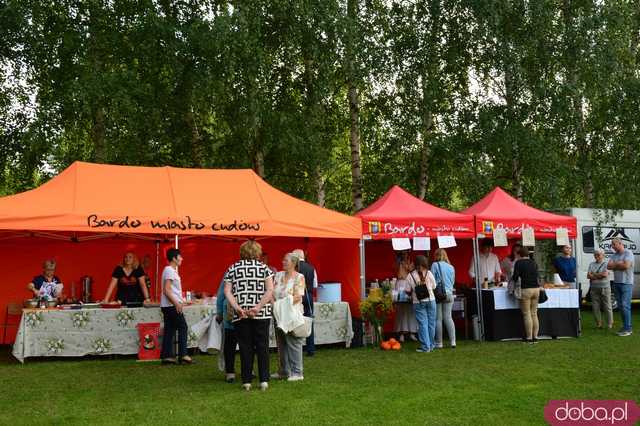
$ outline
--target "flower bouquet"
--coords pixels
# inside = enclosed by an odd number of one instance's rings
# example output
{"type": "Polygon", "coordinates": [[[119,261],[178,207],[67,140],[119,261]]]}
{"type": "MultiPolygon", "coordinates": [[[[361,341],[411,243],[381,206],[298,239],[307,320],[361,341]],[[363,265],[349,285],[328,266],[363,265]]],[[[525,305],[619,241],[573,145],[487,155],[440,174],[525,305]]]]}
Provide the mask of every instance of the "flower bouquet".
{"type": "Polygon", "coordinates": [[[386,292],[381,288],[375,288],[371,289],[367,298],[359,304],[362,317],[371,324],[374,330],[374,335],[376,343],[382,341],[382,326],[393,310],[393,305],[391,292],[386,292]]]}

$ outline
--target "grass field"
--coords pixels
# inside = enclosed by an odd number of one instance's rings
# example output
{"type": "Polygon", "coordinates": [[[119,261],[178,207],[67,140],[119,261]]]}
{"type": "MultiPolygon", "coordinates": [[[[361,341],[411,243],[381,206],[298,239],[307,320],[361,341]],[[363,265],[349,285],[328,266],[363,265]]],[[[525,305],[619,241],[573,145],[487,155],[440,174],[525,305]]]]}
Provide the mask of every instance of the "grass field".
{"type": "MultiPolygon", "coordinates": [[[[609,332],[595,329],[590,311],[583,314],[584,332],[580,339],[564,339],[531,345],[514,342],[483,343],[460,341],[457,349],[443,349],[430,354],[415,353],[415,344],[406,344],[400,352],[386,352],[372,348],[346,349],[336,348],[320,349],[314,358],[305,358],[305,381],[296,383],[272,382],[268,392],[243,392],[238,384],[226,384],[216,367],[216,356],[197,356],[198,365],[189,366],[163,366],[153,363],[138,363],[134,358],[30,361],[23,366],[11,359],[5,349],[0,356],[0,424],[30,424],[284,424],[544,424],[543,409],[550,399],[638,399],[640,395],[640,333],[622,339],[609,332]]],[[[640,329],[640,313],[635,306],[634,322],[640,329]]],[[[272,365],[275,371],[276,355],[272,354],[272,365]]]]}

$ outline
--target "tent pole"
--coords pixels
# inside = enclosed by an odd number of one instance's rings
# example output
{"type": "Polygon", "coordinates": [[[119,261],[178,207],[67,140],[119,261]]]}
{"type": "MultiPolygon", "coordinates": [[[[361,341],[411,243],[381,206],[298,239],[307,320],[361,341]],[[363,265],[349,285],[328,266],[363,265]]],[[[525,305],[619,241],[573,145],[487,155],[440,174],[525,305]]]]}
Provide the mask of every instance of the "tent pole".
{"type": "Polygon", "coordinates": [[[156,241],[156,266],[155,279],[155,283],[154,287],[155,289],[154,294],[156,302],[158,299],[158,282],[159,276],[158,278],[159,270],[159,251],[160,253],[159,246],[159,241],[156,241]]]}
{"type": "MultiPolygon", "coordinates": [[[[175,236],[175,242],[174,244],[176,249],[179,249],[179,236],[177,233],[175,236]]],[[[177,271],[179,267],[177,265],[176,269],[177,271]]]]}
{"type": "Polygon", "coordinates": [[[477,312],[480,322],[480,341],[484,341],[484,322],[482,304],[482,292],[479,274],[479,246],[477,234],[473,240],[474,264],[473,262],[474,268],[476,291],[477,312]]]}
{"type": "MultiPolygon", "coordinates": [[[[570,240],[573,255],[576,260],[576,275],[575,279],[576,283],[576,289],[578,289],[578,304],[579,308],[580,308],[582,299],[582,288],[581,284],[578,279],[577,271],[580,271],[579,258],[576,254],[577,239],[572,239],[574,240],[570,240]]],[[[582,326],[581,309],[578,310],[578,336],[582,335],[582,326]]]]}
{"type": "Polygon", "coordinates": [[[360,260],[360,279],[361,299],[365,299],[366,295],[366,288],[365,265],[365,240],[361,238],[359,242],[360,260]]]}

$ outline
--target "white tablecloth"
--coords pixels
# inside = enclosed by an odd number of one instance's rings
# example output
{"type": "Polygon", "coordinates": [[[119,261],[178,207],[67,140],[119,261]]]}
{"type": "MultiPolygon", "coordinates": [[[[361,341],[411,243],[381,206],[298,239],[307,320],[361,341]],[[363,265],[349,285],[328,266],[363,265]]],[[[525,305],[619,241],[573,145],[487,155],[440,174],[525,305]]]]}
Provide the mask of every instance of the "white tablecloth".
{"type": "MultiPolygon", "coordinates": [[[[137,323],[163,322],[160,308],[123,308],[121,309],[51,310],[24,309],[12,354],[22,363],[26,357],[49,356],[73,357],[89,355],[137,354],[139,346],[137,323]]],[[[349,348],[353,335],[351,316],[348,302],[337,303],[315,303],[314,308],[315,317],[314,322],[315,344],[344,343],[349,348]]],[[[188,347],[204,351],[221,348],[222,326],[214,321],[216,310],[215,305],[194,305],[185,307],[185,318],[189,327],[188,347]]],[[[270,345],[275,348],[275,340],[272,326],[270,345]]]]}
{"type": "MultiPolygon", "coordinates": [[[[579,308],[579,295],[577,289],[545,289],[548,299],[545,303],[537,305],[540,309],[565,308],[579,308]]],[[[507,289],[502,287],[491,289],[483,290],[483,292],[493,293],[495,310],[515,309],[519,309],[518,299],[508,294],[507,289]]]]}
{"type": "MultiPolygon", "coordinates": [[[[23,363],[26,357],[43,356],[56,356],[69,357],[89,355],[136,354],[139,348],[138,332],[136,326],[140,323],[162,323],[162,316],[160,308],[123,308],[119,309],[49,310],[24,309],[12,354],[23,363]]],[[[189,327],[188,346],[205,349],[209,346],[220,346],[220,333],[210,326],[215,314],[215,305],[194,305],[185,307],[184,314],[189,327]]]]}

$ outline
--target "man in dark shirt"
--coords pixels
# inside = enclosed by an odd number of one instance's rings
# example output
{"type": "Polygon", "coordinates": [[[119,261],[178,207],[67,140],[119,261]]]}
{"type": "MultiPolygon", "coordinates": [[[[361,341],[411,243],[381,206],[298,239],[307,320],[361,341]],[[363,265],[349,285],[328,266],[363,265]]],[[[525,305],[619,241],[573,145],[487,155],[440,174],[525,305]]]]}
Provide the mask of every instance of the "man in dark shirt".
{"type": "MultiPolygon", "coordinates": [[[[305,261],[305,256],[304,251],[300,249],[296,249],[292,253],[299,259],[298,270],[305,278],[306,290],[303,300],[303,307],[305,316],[313,317],[313,289],[317,284],[317,276],[314,266],[305,261]]],[[[315,352],[314,331],[312,326],[312,331],[310,336],[306,340],[306,351],[308,356],[313,356],[315,352]]]]}

